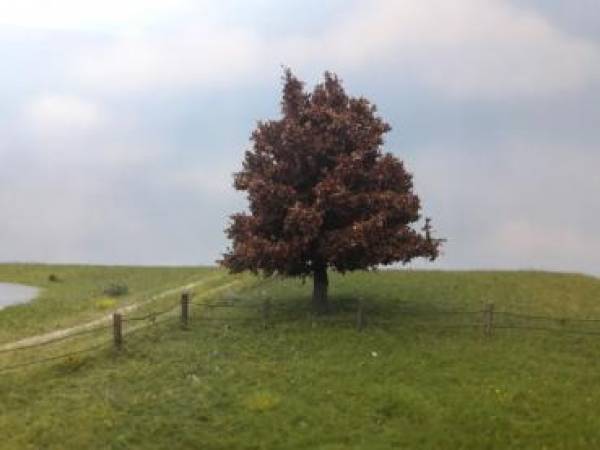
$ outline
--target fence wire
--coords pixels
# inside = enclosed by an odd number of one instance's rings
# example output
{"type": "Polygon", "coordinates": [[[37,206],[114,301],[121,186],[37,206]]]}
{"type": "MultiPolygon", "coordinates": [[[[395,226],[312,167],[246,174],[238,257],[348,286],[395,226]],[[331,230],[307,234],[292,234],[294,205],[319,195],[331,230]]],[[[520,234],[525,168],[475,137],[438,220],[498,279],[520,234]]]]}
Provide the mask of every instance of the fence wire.
{"type": "Polygon", "coordinates": [[[571,322],[592,323],[596,323],[600,322],[600,319],[583,319],[562,317],[531,315],[516,313],[505,311],[498,311],[493,313],[496,315],[501,315],[509,317],[521,318],[531,320],[544,320],[562,322],[571,322]]]}
{"type": "MultiPolygon", "coordinates": [[[[122,337],[128,337],[165,323],[179,321],[187,327],[196,322],[207,328],[219,328],[230,323],[254,323],[261,326],[274,325],[281,323],[300,323],[304,321],[314,324],[337,324],[352,325],[360,329],[371,326],[395,326],[409,325],[424,326],[434,329],[476,329],[538,331],[595,336],[600,336],[600,330],[573,329],[562,326],[549,327],[519,323],[521,321],[551,321],[562,325],[569,324],[600,323],[600,319],[582,319],[523,314],[509,311],[442,309],[411,309],[404,307],[381,308],[370,306],[363,307],[359,305],[356,310],[337,311],[346,316],[315,316],[310,309],[292,307],[268,301],[262,304],[252,303],[214,302],[202,303],[187,301],[188,307],[198,307],[204,312],[225,310],[256,311],[257,315],[240,317],[229,315],[218,316],[202,314],[190,314],[185,322],[180,315],[165,316],[184,306],[179,303],[144,315],[120,318],[123,323],[141,324],[130,329],[126,326],[122,331],[122,337]],[[482,320],[465,323],[450,323],[440,323],[438,319],[446,317],[478,317],[482,320]],[[399,315],[390,317],[390,313],[399,315]]],[[[110,324],[83,330],[41,342],[0,350],[0,355],[4,355],[47,346],[85,335],[91,335],[114,327],[110,324]]],[[[114,341],[110,340],[97,345],[55,356],[48,357],[0,367],[0,373],[11,371],[67,358],[73,356],[90,352],[109,346],[114,341]]]]}
{"type": "Polygon", "coordinates": [[[62,359],[77,355],[94,351],[99,349],[103,347],[108,347],[111,341],[106,341],[106,342],[80,350],[74,351],[56,356],[49,357],[6,366],[0,367],[0,373],[6,372],[31,366],[45,363],[62,359]]]}
{"type": "Polygon", "coordinates": [[[157,320],[148,324],[136,327],[130,330],[126,330],[123,334],[124,337],[128,337],[141,331],[156,327],[159,325],[169,322],[179,322],[181,318],[177,317],[168,317],[161,320],[157,320]]]}
{"type": "Polygon", "coordinates": [[[125,317],[122,319],[124,323],[125,322],[138,321],[151,320],[168,313],[173,311],[179,307],[179,303],[178,305],[172,306],[168,308],[156,311],[151,312],[143,316],[131,317],[125,317]]]}
{"type": "Polygon", "coordinates": [[[97,327],[87,330],[83,330],[79,332],[72,333],[49,340],[38,342],[33,344],[9,348],[4,349],[0,350],[0,354],[4,354],[9,353],[32,349],[49,345],[56,343],[65,341],[79,336],[92,334],[95,333],[112,328],[112,325],[97,327]]]}

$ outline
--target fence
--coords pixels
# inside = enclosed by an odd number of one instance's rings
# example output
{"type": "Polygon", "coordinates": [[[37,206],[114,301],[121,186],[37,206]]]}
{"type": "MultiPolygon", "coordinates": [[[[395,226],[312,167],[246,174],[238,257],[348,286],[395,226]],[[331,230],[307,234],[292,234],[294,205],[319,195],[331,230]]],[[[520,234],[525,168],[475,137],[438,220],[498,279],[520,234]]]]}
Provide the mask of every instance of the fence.
{"type": "Polygon", "coordinates": [[[488,303],[480,310],[412,309],[403,307],[387,308],[383,312],[387,317],[381,317],[382,313],[372,306],[368,307],[359,301],[354,310],[342,315],[315,316],[308,310],[292,309],[283,305],[274,305],[268,298],[259,304],[241,304],[228,301],[222,301],[210,303],[193,303],[191,293],[183,291],[179,303],[169,308],[141,316],[127,317],[118,312],[113,314],[111,324],[99,326],[36,343],[0,350],[0,356],[8,354],[16,354],[66,341],[83,336],[93,336],[103,332],[110,337],[98,344],[66,353],[4,366],[0,366],[0,373],[72,357],[78,355],[112,347],[117,352],[121,351],[126,343],[126,337],[138,331],[172,320],[177,320],[183,330],[189,329],[193,322],[203,323],[205,327],[210,323],[253,323],[264,329],[270,328],[278,323],[289,322],[298,323],[304,318],[308,318],[313,327],[317,324],[329,324],[348,325],[360,332],[371,326],[381,327],[408,324],[420,324],[430,328],[448,329],[453,328],[463,328],[480,329],[484,338],[492,338],[495,330],[512,329],[530,331],[545,331],[584,335],[600,336],[600,319],[583,319],[521,314],[507,311],[497,311],[493,303],[488,303]],[[225,316],[216,316],[209,311],[232,310],[254,311],[259,314],[253,316],[246,313],[243,317],[225,316]],[[192,315],[192,308],[202,308],[202,314],[192,315]],[[126,331],[127,324],[141,323],[126,331]],[[397,313],[397,317],[389,318],[391,312],[397,313]],[[468,322],[455,322],[467,318],[468,322]],[[172,315],[178,309],[180,314],[172,315]],[[573,328],[574,324],[580,328],[573,328]]]}

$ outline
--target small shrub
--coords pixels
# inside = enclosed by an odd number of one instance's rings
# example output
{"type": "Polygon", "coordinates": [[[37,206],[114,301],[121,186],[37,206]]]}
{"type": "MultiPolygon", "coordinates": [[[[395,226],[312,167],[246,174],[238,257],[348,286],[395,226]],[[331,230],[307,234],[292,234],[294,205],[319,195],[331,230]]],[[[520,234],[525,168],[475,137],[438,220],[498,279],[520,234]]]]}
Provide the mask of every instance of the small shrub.
{"type": "Polygon", "coordinates": [[[264,412],[276,408],[280,402],[280,398],[277,396],[267,392],[259,392],[245,398],[244,404],[248,410],[256,412],[264,412]]]}
{"type": "Polygon", "coordinates": [[[110,309],[114,308],[117,304],[117,302],[114,298],[105,297],[99,299],[95,301],[95,305],[97,309],[104,310],[110,309]]]}
{"type": "Polygon", "coordinates": [[[113,282],[104,287],[103,292],[106,295],[110,297],[117,297],[121,296],[126,295],[129,291],[127,284],[120,282],[113,282]]]}
{"type": "Polygon", "coordinates": [[[58,276],[54,274],[50,274],[48,277],[48,280],[51,282],[59,282],[60,280],[58,276]]]}

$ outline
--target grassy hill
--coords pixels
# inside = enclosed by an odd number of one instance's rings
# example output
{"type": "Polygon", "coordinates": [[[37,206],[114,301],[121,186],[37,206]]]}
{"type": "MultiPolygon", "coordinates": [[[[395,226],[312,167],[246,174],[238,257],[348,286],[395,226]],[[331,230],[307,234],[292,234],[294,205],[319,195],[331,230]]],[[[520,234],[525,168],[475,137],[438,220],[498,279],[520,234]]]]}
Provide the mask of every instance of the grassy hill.
{"type": "Polygon", "coordinates": [[[112,310],[160,293],[165,290],[203,279],[216,276],[225,277],[224,273],[213,268],[202,267],[166,268],[162,267],[88,266],[50,265],[38,264],[0,264],[0,282],[14,282],[41,288],[40,294],[34,302],[20,307],[7,308],[0,313],[0,343],[22,337],[72,325],[105,315],[112,310]],[[129,292],[125,295],[109,299],[103,290],[114,283],[122,283],[128,286],[129,292]],[[50,281],[52,275],[57,281],[50,281]]]}
{"type": "MultiPolygon", "coordinates": [[[[109,348],[0,374],[0,449],[162,449],[166,448],[213,449],[532,449],[587,449],[600,447],[600,334],[600,322],[547,321],[538,317],[600,318],[600,280],[586,276],[529,272],[400,272],[357,273],[332,277],[331,292],[336,312],[328,318],[313,320],[305,307],[312,287],[297,280],[252,281],[245,276],[238,285],[229,284],[235,279],[217,271],[209,285],[197,287],[193,303],[224,300],[241,304],[234,308],[204,308],[194,305],[189,330],[182,330],[175,316],[126,336],[121,352],[109,348]],[[479,324],[483,303],[493,302],[497,312],[507,311],[534,317],[497,316],[498,324],[530,328],[497,328],[492,338],[484,337],[479,324]],[[367,326],[361,333],[354,328],[358,302],[364,304],[367,326]],[[265,330],[259,306],[269,297],[272,305],[268,326],[265,330]]],[[[167,286],[196,277],[195,269],[169,269],[163,279],[161,269],[130,269],[139,275],[139,284],[131,277],[132,295],[144,288],[143,277],[159,291],[161,277],[167,286]]],[[[93,336],[34,350],[28,355],[0,355],[0,365],[91,346],[110,338],[109,329],[105,336],[93,336]]],[[[0,278],[7,280],[12,269],[23,272],[13,280],[34,283],[42,276],[28,278],[27,268],[2,268],[0,278]]],[[[90,269],[71,268],[73,286],[85,285],[90,269]]],[[[0,330],[13,320],[21,306],[0,312],[0,330]]],[[[55,286],[50,284],[38,303],[55,298],[55,286]]],[[[81,289],[82,300],[96,298],[98,291],[81,289]]],[[[160,299],[160,306],[177,303],[176,295],[160,299]]],[[[40,328],[49,327],[42,314],[40,328]]],[[[23,333],[8,324],[18,337],[23,333]]]]}

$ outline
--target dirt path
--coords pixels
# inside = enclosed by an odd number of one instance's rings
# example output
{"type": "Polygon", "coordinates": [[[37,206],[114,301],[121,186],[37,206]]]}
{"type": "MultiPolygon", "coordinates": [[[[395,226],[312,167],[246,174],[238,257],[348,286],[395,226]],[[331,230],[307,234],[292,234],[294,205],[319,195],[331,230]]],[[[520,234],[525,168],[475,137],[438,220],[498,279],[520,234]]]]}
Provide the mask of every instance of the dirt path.
{"type": "MultiPolygon", "coordinates": [[[[9,350],[18,347],[45,343],[52,340],[65,337],[92,329],[99,326],[111,324],[112,318],[112,313],[100,318],[81,324],[38,335],[32,336],[0,346],[0,351],[5,350],[9,350]]],[[[188,290],[192,290],[219,277],[212,276],[191,283],[166,290],[155,295],[146,300],[128,305],[118,309],[115,311],[123,314],[131,312],[162,298],[188,290]]],[[[223,290],[231,288],[241,283],[240,279],[233,281],[217,287],[203,291],[197,294],[197,298],[223,290]]],[[[177,313],[174,308],[173,314],[177,313]]]]}

